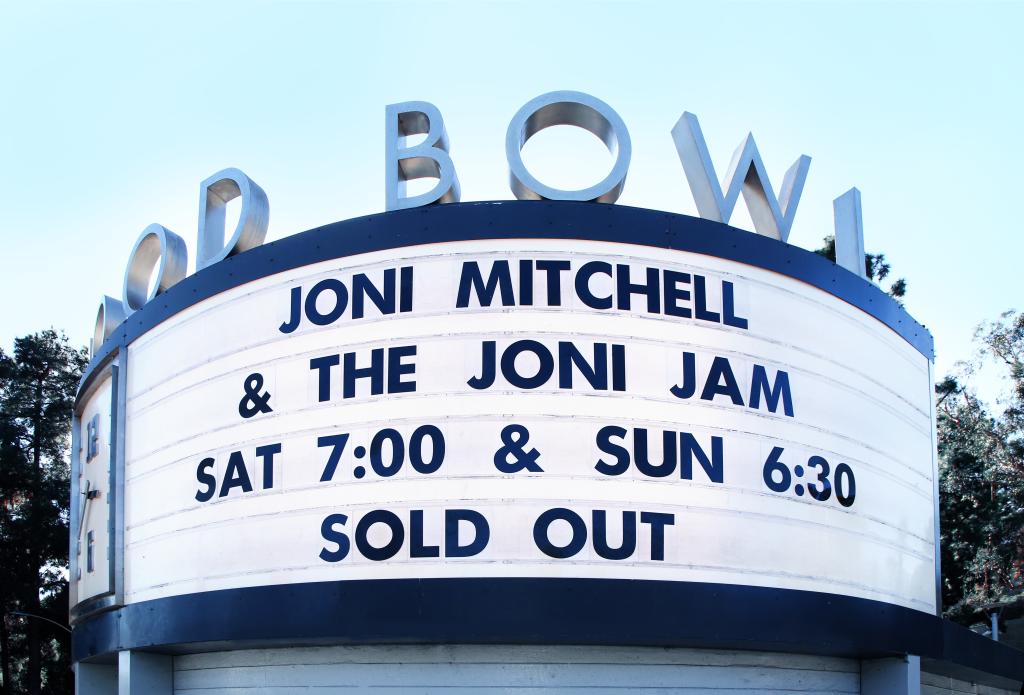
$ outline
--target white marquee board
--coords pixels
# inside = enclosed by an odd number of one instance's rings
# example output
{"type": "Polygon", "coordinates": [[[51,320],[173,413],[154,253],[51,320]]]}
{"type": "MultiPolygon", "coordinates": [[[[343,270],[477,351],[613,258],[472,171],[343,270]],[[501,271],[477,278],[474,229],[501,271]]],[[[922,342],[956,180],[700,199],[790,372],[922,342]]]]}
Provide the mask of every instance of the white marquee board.
{"type": "MultiPolygon", "coordinates": [[[[933,418],[930,361],[885,324],[830,294],[792,278],[736,262],[693,253],[597,241],[505,240],[428,244],[319,262],[241,285],[185,309],[131,343],[127,348],[124,472],[124,601],[128,603],[219,589],[337,580],[455,577],[569,577],[705,582],[808,590],[877,600],[932,613],[936,611],[933,418]],[[695,312],[697,276],[705,279],[705,309],[722,317],[729,303],[738,325],[665,314],[664,286],[657,312],[635,291],[630,309],[589,307],[574,289],[573,275],[591,262],[629,266],[632,284],[647,282],[649,268],[661,279],[687,277],[673,301],[695,312]],[[318,282],[334,278],[352,294],[354,273],[381,289],[391,268],[401,286],[402,267],[412,276],[409,310],[383,314],[369,301],[363,318],[352,319],[352,302],[338,320],[318,326],[305,317],[287,334],[294,291],[303,299],[318,282]],[[462,275],[472,262],[486,280],[494,262],[507,261],[517,305],[480,307],[475,290],[467,307],[456,307],[462,275]],[[498,355],[521,348],[512,371],[526,379],[542,367],[538,351],[552,353],[553,377],[535,389],[511,382],[499,371],[491,384],[480,376],[489,341],[498,355]],[[373,349],[384,349],[385,367],[406,366],[380,394],[371,394],[371,378],[356,378],[353,397],[343,397],[344,354],[355,353],[356,368],[369,367],[373,349]],[[532,306],[522,303],[521,261],[567,261],[559,306],[548,306],[548,273],[534,271],[532,306]],[[593,365],[596,350],[608,353],[607,387],[593,386],[578,369],[564,370],[571,348],[593,365]],[[650,467],[638,468],[633,447],[637,428],[647,431],[650,467]],[[697,386],[689,398],[672,394],[682,383],[689,352],[697,386]],[[348,435],[332,476],[325,473],[333,447],[320,439],[348,435]],[[788,416],[780,390],[773,409],[763,385],[776,389],[786,374],[792,414],[788,416]],[[466,552],[480,529],[459,516],[485,519],[488,540],[466,552]],[[764,478],[774,451],[792,476],[784,486],[781,471],[764,478]],[[811,489],[822,491],[823,459],[828,464],[829,498],[814,500],[811,489]],[[661,467],[666,430],[676,451],[673,464],[661,467]],[[266,393],[269,410],[244,417],[239,405],[255,407],[266,393]],[[394,473],[394,441],[405,447],[404,464],[394,473]],[[388,520],[399,519],[404,539],[396,546],[388,520]],[[511,443],[511,452],[500,471],[494,454],[511,443]],[[710,369],[717,392],[701,398],[710,369]],[[614,555],[634,528],[636,545],[614,555]],[[572,387],[560,387],[559,374],[572,372],[572,387]],[[247,381],[256,373],[263,382],[246,394],[247,381]],[[606,520],[605,532],[595,533],[595,515],[606,520]],[[444,441],[443,461],[433,445],[439,435],[444,441]]],[[[596,271],[584,283],[591,297],[618,295],[613,276],[596,271]]],[[[313,315],[328,313],[333,294],[324,292],[313,315]]]]}

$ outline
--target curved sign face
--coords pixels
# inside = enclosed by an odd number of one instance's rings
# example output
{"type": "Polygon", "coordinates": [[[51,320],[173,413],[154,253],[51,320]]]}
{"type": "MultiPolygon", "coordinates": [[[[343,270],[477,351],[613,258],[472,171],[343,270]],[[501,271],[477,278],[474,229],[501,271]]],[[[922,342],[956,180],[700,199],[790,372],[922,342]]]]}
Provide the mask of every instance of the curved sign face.
{"type": "MultiPolygon", "coordinates": [[[[126,327],[118,352],[118,403],[124,422],[115,487],[123,497],[113,538],[123,605],[222,590],[370,580],[500,578],[634,580],[773,588],[870,600],[935,615],[935,474],[930,355],[912,342],[886,297],[868,286],[856,305],[797,272],[777,272],[791,262],[851,275],[791,246],[772,269],[722,254],[664,247],[625,224],[613,231],[536,232],[542,222],[475,238],[472,231],[401,236],[420,212],[410,212],[395,229],[397,241],[258,272],[188,299],[190,285],[215,282],[206,270],[172,289],[180,304],[141,328],[126,327]]],[[[88,599],[91,585],[79,551],[79,601],[88,599]]],[[[728,245],[745,233],[701,222],[728,245]]],[[[277,264],[273,245],[254,251],[277,264]]],[[[111,398],[112,388],[92,388],[94,398],[111,398]]],[[[746,234],[766,249],[780,243],[746,234]]],[[[620,219],[647,212],[617,210],[620,219]]]]}

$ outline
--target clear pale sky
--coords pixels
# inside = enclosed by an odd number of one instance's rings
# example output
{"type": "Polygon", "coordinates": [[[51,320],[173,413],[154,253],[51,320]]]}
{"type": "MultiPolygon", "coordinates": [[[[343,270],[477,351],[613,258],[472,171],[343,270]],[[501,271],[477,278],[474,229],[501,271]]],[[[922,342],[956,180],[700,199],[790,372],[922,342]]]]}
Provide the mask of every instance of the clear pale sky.
{"type": "MultiPolygon", "coordinates": [[[[940,3],[435,3],[72,3],[6,2],[0,6],[0,286],[3,300],[0,346],[9,351],[14,337],[50,327],[64,330],[77,345],[88,341],[101,295],[120,296],[127,255],[144,226],[156,221],[186,238],[194,262],[199,181],[227,166],[240,167],[265,189],[272,205],[269,241],[330,222],[383,210],[383,107],[399,101],[424,100],[437,104],[444,116],[465,201],[510,198],[502,143],[510,117],[530,98],[558,88],[585,91],[612,105],[628,125],[634,150],[622,204],[697,214],[669,132],[682,111],[697,113],[720,176],[745,133],[753,131],[775,188],[796,156],[807,153],[813,161],[790,241],[812,249],[832,230],[832,199],[854,185],[863,191],[866,250],[883,252],[909,284],[906,308],[935,335],[939,376],[970,354],[973,327],[1009,308],[1024,308],[1020,211],[1024,53],[1020,44],[1024,4],[940,3]]],[[[609,160],[596,139],[561,128],[529,144],[526,160],[547,183],[579,188],[602,178],[609,160]]],[[[750,228],[741,202],[732,223],[750,228]]]]}

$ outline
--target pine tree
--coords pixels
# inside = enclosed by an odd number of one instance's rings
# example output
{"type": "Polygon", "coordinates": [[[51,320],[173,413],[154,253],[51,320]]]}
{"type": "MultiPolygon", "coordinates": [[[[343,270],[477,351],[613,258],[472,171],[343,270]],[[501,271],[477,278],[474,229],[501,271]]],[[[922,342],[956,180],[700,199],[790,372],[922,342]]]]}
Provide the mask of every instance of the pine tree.
{"type": "MultiPolygon", "coordinates": [[[[880,284],[887,279],[891,271],[891,267],[883,253],[877,254],[865,254],[865,264],[866,278],[880,284]]],[[[823,246],[813,252],[819,255],[823,256],[836,263],[836,255],[835,238],[832,234],[823,238],[823,246]]],[[[887,292],[898,301],[905,296],[907,289],[907,282],[903,277],[890,282],[887,292]]]]}
{"type": "Polygon", "coordinates": [[[68,692],[70,682],[68,633],[37,615],[63,624],[66,620],[69,501],[69,472],[68,455],[71,411],[78,383],[88,358],[84,350],[73,350],[65,337],[51,330],[17,339],[11,357],[0,350],[0,551],[4,560],[0,579],[0,651],[0,675],[4,693],[68,692]]]}
{"type": "Polygon", "coordinates": [[[947,616],[967,624],[985,620],[989,612],[999,611],[1003,619],[1024,615],[1024,432],[1024,315],[1008,311],[996,321],[980,325],[975,336],[979,349],[973,361],[962,365],[960,379],[949,377],[936,386],[941,500],[943,599],[947,616]],[[1002,414],[994,415],[965,382],[969,382],[984,363],[1001,369],[1009,387],[1002,414]]]}

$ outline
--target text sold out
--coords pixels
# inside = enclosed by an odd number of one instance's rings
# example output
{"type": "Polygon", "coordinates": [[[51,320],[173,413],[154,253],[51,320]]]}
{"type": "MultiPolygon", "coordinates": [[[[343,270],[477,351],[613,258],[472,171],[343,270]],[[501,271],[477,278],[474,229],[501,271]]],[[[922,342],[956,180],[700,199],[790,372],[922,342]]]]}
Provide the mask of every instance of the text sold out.
{"type": "MultiPolygon", "coordinates": [[[[367,560],[382,561],[394,558],[405,550],[410,558],[464,558],[479,555],[487,548],[491,537],[491,524],[481,512],[469,509],[424,510],[414,509],[403,515],[384,509],[368,511],[357,519],[343,513],[334,513],[325,517],[321,525],[321,536],[326,543],[319,555],[322,560],[333,563],[347,559],[354,551],[367,560]],[[432,532],[427,532],[424,514],[437,514],[440,524],[431,524],[432,532]]],[[[556,559],[571,559],[591,548],[598,557],[610,560],[643,560],[664,561],[667,529],[675,525],[675,515],[668,513],[641,511],[617,511],[596,510],[581,513],[566,508],[556,507],[543,512],[533,521],[532,536],[536,547],[547,556],[556,559]],[[641,535],[641,526],[649,526],[649,532],[641,535]]]]}

